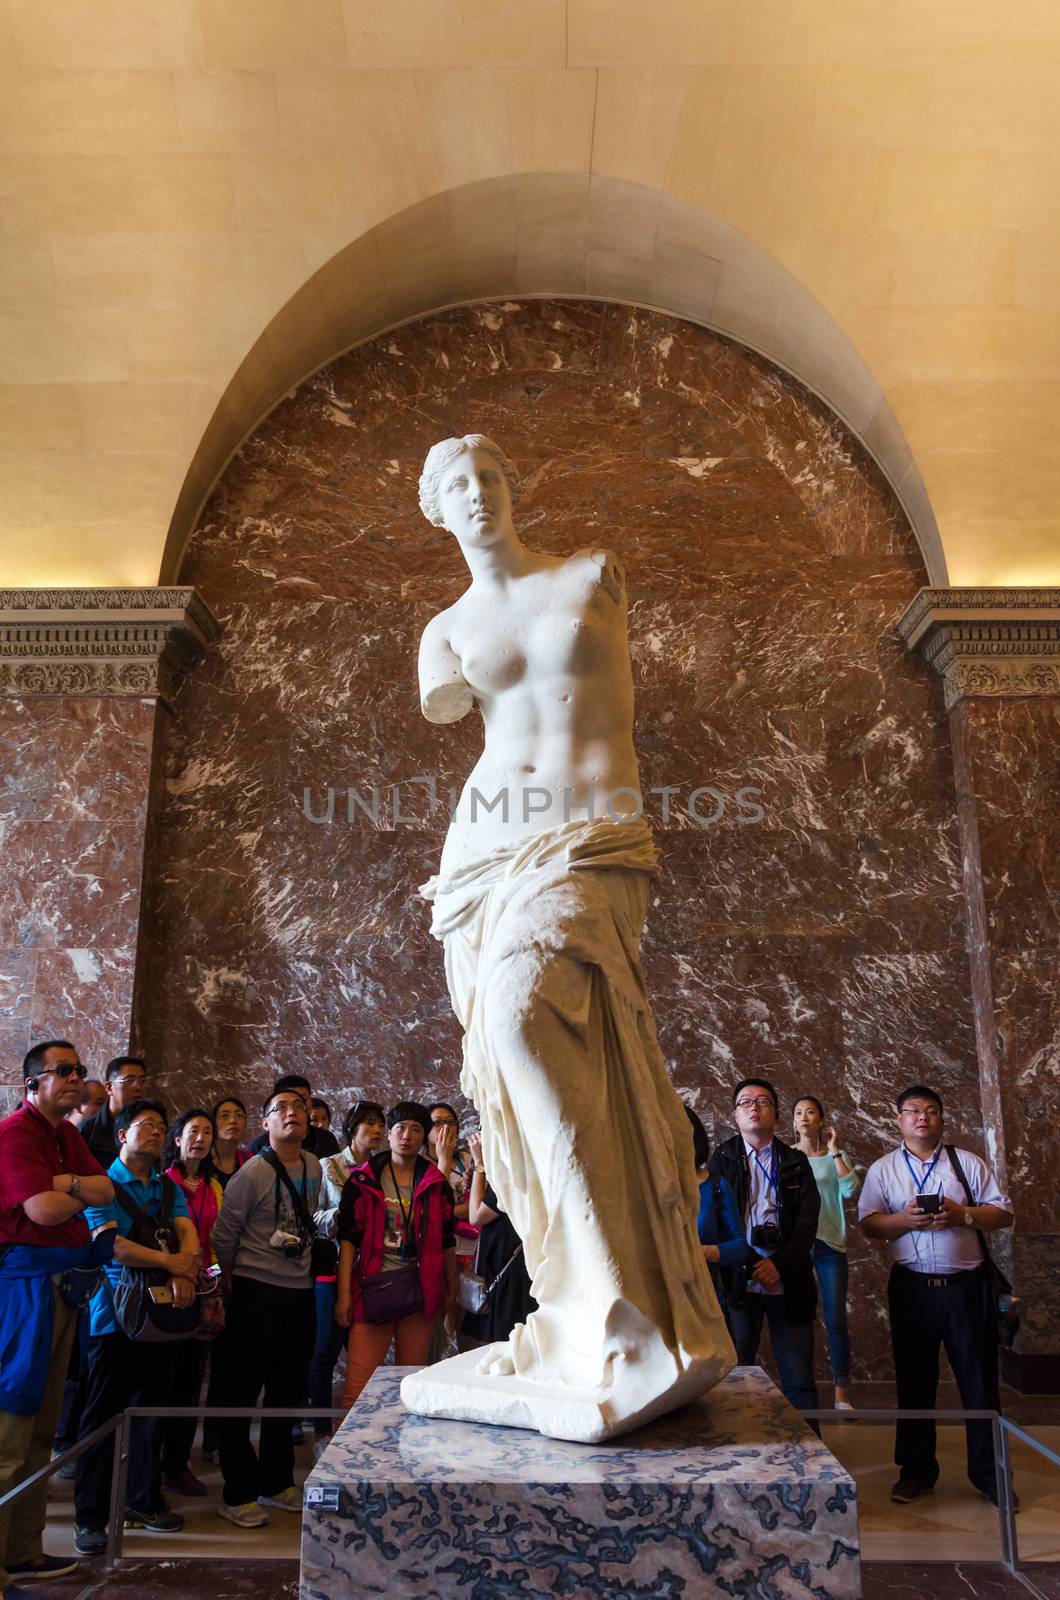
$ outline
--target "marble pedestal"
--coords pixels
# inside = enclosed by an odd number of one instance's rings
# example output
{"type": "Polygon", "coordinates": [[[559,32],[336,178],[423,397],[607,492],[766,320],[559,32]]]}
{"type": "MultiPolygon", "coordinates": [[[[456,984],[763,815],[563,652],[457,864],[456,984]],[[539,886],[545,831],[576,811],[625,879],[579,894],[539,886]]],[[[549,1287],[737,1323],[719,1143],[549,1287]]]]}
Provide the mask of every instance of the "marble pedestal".
{"type": "Polygon", "coordinates": [[[700,1400],[616,1441],[594,1447],[558,1441],[524,1430],[427,1418],[407,1412],[397,1392],[406,1368],[378,1370],[307,1480],[302,1539],[300,1600],[335,1600],[386,1595],[395,1600],[548,1600],[559,1595],[574,1600],[700,1600],[704,1596],[763,1595],[785,1600],[853,1600],[861,1593],[855,1483],[759,1368],[738,1368],[700,1400]]]}

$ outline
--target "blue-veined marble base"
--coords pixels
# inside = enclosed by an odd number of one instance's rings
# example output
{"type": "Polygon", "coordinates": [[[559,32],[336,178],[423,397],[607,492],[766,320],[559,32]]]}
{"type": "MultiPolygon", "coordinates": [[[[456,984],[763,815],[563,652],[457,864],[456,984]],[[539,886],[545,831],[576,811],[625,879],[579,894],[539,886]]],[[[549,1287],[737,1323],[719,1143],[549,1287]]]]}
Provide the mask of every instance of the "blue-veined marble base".
{"type": "Polygon", "coordinates": [[[307,1480],[302,1540],[301,1600],[336,1600],[387,1595],[399,1600],[549,1600],[555,1596],[617,1600],[696,1600],[709,1595],[768,1597],[772,1600],[852,1600],[861,1593],[855,1482],[758,1368],[738,1368],[698,1401],[612,1443],[589,1446],[544,1438],[535,1432],[427,1418],[407,1412],[397,1393],[406,1368],[378,1370],[307,1480]]]}

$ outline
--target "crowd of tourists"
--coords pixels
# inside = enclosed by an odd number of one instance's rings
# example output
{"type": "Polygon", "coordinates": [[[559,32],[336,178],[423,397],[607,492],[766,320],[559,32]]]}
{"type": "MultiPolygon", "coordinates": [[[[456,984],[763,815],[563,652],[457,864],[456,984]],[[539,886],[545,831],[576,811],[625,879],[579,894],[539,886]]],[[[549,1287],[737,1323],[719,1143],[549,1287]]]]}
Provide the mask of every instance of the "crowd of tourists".
{"type": "MultiPolygon", "coordinates": [[[[23,1105],[0,1123],[0,1496],[45,1466],[53,1450],[87,1439],[127,1408],[278,1407],[288,1415],[262,1418],[256,1444],[249,1415],[205,1420],[201,1454],[220,1463],[222,1516],[242,1530],[303,1508],[294,1465],[305,1411],[334,1409],[336,1370],[344,1353],[341,1409],[350,1408],[390,1351],[406,1367],[503,1339],[535,1309],[521,1244],[484,1169],[478,1134],[463,1139],[451,1104],[358,1100],[335,1129],[331,1107],[301,1074],[279,1076],[258,1111],[234,1093],[171,1118],[140,1057],[117,1056],[94,1083],[71,1042],[50,1039],[25,1055],[23,1105]]],[[[731,1093],[736,1132],[712,1151],[701,1119],[687,1107],[699,1188],[698,1235],[741,1365],[756,1364],[764,1325],[785,1396],[800,1410],[817,1409],[813,1333],[820,1303],[838,1408],[850,1407],[846,1203],[857,1198],[860,1227],[890,1255],[888,1302],[899,1409],[931,1410],[936,1400],[940,1347],[944,1346],[966,1408],[998,1410],[997,1285],[984,1235],[1012,1225],[1012,1205],[983,1159],[945,1141],[943,1100],[931,1086],[909,1085],[896,1098],[899,1144],[871,1164],[863,1179],[816,1095],[794,1102],[790,1138],[778,1135],[779,1094],[766,1079],[744,1078],[731,1093]]],[[[173,1417],[130,1421],[125,1526],[172,1534],[184,1525],[171,1500],[208,1494],[192,1465],[197,1418],[173,1417]]],[[[72,1570],[75,1560],[43,1553],[48,1483],[43,1481],[0,1511],[0,1583],[11,1600],[22,1583],[72,1570]]],[[[108,1432],[73,1461],[76,1553],[90,1557],[106,1550],[114,1440],[108,1432]]],[[[898,1423],[893,1500],[903,1505],[931,1491],[939,1473],[933,1422],[898,1423]]],[[[968,1478],[997,1503],[991,1423],[967,1424],[968,1478]]],[[[320,1447],[334,1422],[316,1415],[311,1424],[320,1447]]]]}

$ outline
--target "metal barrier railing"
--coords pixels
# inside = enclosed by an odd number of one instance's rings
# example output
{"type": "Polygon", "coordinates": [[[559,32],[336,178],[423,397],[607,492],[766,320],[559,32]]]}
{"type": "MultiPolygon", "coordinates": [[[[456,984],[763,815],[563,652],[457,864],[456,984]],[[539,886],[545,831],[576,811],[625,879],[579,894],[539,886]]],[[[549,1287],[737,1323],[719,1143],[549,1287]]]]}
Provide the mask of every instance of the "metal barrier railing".
{"type": "MultiPolygon", "coordinates": [[[[110,1513],[104,1570],[111,1571],[122,1556],[128,1471],[130,1423],[138,1419],[243,1419],[284,1418],[293,1421],[343,1418],[347,1413],[345,1408],[301,1407],[244,1407],[202,1406],[194,1407],[128,1407],[1,1496],[1,1509],[109,1436],[116,1434],[111,1482],[110,1513]]],[[[993,1410],[838,1410],[817,1408],[799,1412],[806,1420],[838,1425],[866,1422],[880,1424],[901,1421],[932,1421],[943,1425],[989,1420],[994,1438],[1002,1564],[1039,1600],[1046,1599],[1021,1568],[1015,1519],[1009,1434],[1014,1436],[1059,1467],[1060,1455],[1021,1427],[993,1410]]],[[[930,1558],[917,1557],[921,1565],[940,1564],[930,1558]]]]}
{"type": "MultiPolygon", "coordinates": [[[[1060,1466],[1060,1455],[1028,1432],[999,1413],[991,1410],[832,1410],[812,1409],[799,1413],[808,1420],[827,1420],[831,1425],[858,1422],[878,1423],[925,1420],[941,1423],[990,1421],[993,1433],[1002,1564],[1041,1600],[1046,1600],[1041,1592],[1027,1577],[1021,1566],[1015,1517],[1016,1512],[1008,1435],[1012,1434],[1053,1463],[1060,1466]]],[[[930,1558],[917,1557],[920,1564],[932,1564],[930,1558]]]]}
{"type": "Polygon", "coordinates": [[[129,1430],[132,1421],[138,1419],[168,1420],[172,1419],[237,1418],[253,1419],[284,1418],[294,1421],[345,1418],[347,1408],[295,1407],[201,1407],[130,1407],[119,1413],[70,1448],[52,1457],[48,1463],[0,1497],[0,1509],[12,1503],[20,1496],[111,1435],[116,1434],[111,1481],[110,1509],[107,1547],[104,1559],[104,1569],[110,1572],[121,1557],[124,1537],[125,1502],[128,1474],[129,1430]]]}

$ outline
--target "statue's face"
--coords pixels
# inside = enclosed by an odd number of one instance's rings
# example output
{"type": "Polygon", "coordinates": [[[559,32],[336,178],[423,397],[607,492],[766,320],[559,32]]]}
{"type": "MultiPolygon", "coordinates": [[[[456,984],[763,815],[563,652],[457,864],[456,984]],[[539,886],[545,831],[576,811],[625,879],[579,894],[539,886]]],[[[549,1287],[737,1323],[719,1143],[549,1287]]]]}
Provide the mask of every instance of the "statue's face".
{"type": "Polygon", "coordinates": [[[447,465],[442,476],[439,500],[446,527],[462,545],[486,547],[505,535],[511,526],[511,499],[507,479],[493,456],[479,448],[463,452],[447,465]]]}

